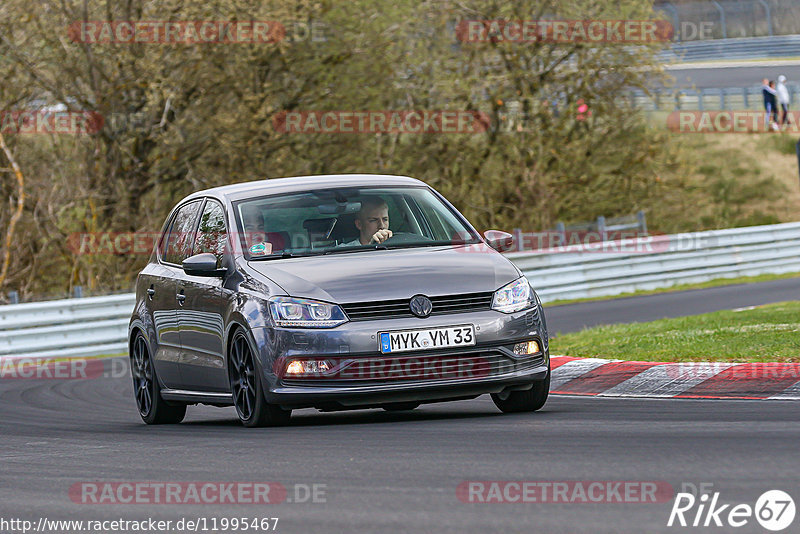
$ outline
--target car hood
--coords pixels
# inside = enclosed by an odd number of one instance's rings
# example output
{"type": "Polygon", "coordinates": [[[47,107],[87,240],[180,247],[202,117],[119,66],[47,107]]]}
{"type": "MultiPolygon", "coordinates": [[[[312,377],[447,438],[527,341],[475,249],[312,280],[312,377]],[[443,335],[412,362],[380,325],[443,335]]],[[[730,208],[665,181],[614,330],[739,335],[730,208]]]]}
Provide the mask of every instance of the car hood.
{"type": "Polygon", "coordinates": [[[419,294],[431,296],[494,291],[519,277],[520,273],[512,263],[494,250],[476,250],[474,245],[407,249],[381,250],[247,262],[252,269],[282,287],[290,296],[308,298],[338,303],[403,299],[419,294]]]}

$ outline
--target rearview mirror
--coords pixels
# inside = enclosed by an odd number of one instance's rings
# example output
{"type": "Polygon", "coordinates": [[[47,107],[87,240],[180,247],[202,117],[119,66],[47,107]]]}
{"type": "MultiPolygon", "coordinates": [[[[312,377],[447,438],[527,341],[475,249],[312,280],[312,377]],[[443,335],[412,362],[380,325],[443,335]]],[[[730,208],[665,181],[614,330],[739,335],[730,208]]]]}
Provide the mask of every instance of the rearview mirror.
{"type": "Polygon", "coordinates": [[[511,251],[514,247],[514,239],[513,235],[503,231],[497,230],[487,230],[484,235],[488,245],[492,248],[500,252],[506,252],[511,251]]]}
{"type": "Polygon", "coordinates": [[[225,269],[217,269],[217,260],[215,255],[211,253],[200,253],[183,260],[182,265],[184,272],[188,275],[194,276],[217,277],[223,276],[226,271],[225,269]]]}
{"type": "Polygon", "coordinates": [[[361,202],[343,202],[345,203],[329,204],[323,204],[318,206],[319,213],[325,215],[337,215],[347,213],[354,213],[360,210],[361,206],[361,202]]]}

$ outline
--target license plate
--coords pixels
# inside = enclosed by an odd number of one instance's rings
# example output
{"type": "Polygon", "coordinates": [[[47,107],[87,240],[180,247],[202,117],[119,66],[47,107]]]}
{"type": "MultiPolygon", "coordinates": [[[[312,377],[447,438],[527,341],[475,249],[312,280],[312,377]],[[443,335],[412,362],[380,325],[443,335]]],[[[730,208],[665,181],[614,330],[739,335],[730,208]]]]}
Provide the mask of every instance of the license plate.
{"type": "Polygon", "coordinates": [[[389,332],[380,333],[380,352],[385,353],[390,353],[437,349],[441,348],[476,345],[474,327],[470,325],[389,332]]]}

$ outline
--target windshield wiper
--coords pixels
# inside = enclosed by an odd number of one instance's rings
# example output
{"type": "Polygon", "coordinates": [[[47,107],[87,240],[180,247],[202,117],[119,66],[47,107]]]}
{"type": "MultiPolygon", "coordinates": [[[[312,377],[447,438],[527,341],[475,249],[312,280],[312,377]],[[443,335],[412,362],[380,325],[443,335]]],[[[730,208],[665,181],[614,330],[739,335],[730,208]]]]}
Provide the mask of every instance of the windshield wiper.
{"type": "Polygon", "coordinates": [[[390,249],[412,248],[423,247],[452,246],[458,246],[477,243],[477,241],[473,242],[462,242],[440,241],[434,241],[430,242],[424,242],[390,245],[386,246],[390,249]]]}
{"type": "Polygon", "coordinates": [[[250,261],[254,261],[271,260],[279,259],[314,256],[326,254],[322,251],[298,253],[288,251],[284,251],[281,253],[277,254],[271,254],[266,256],[252,257],[251,256],[250,261]]]}
{"type": "Polygon", "coordinates": [[[337,254],[357,252],[361,252],[373,250],[388,250],[388,246],[381,244],[376,244],[374,245],[365,245],[349,247],[333,248],[326,251],[323,254],[327,255],[332,254],[337,254]]]}

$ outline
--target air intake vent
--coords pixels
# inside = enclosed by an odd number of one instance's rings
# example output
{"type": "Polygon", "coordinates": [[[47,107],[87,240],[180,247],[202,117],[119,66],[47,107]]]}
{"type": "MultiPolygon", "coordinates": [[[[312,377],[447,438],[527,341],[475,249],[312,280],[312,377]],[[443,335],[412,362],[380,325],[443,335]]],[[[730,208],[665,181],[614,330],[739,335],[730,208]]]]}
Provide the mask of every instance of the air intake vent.
{"type": "MultiPolygon", "coordinates": [[[[410,299],[388,301],[351,303],[342,305],[342,307],[352,321],[361,321],[378,319],[415,317],[411,312],[409,305],[410,299]]],[[[438,315],[479,311],[491,309],[493,293],[475,293],[429,297],[433,305],[431,315],[438,315]]]]}

